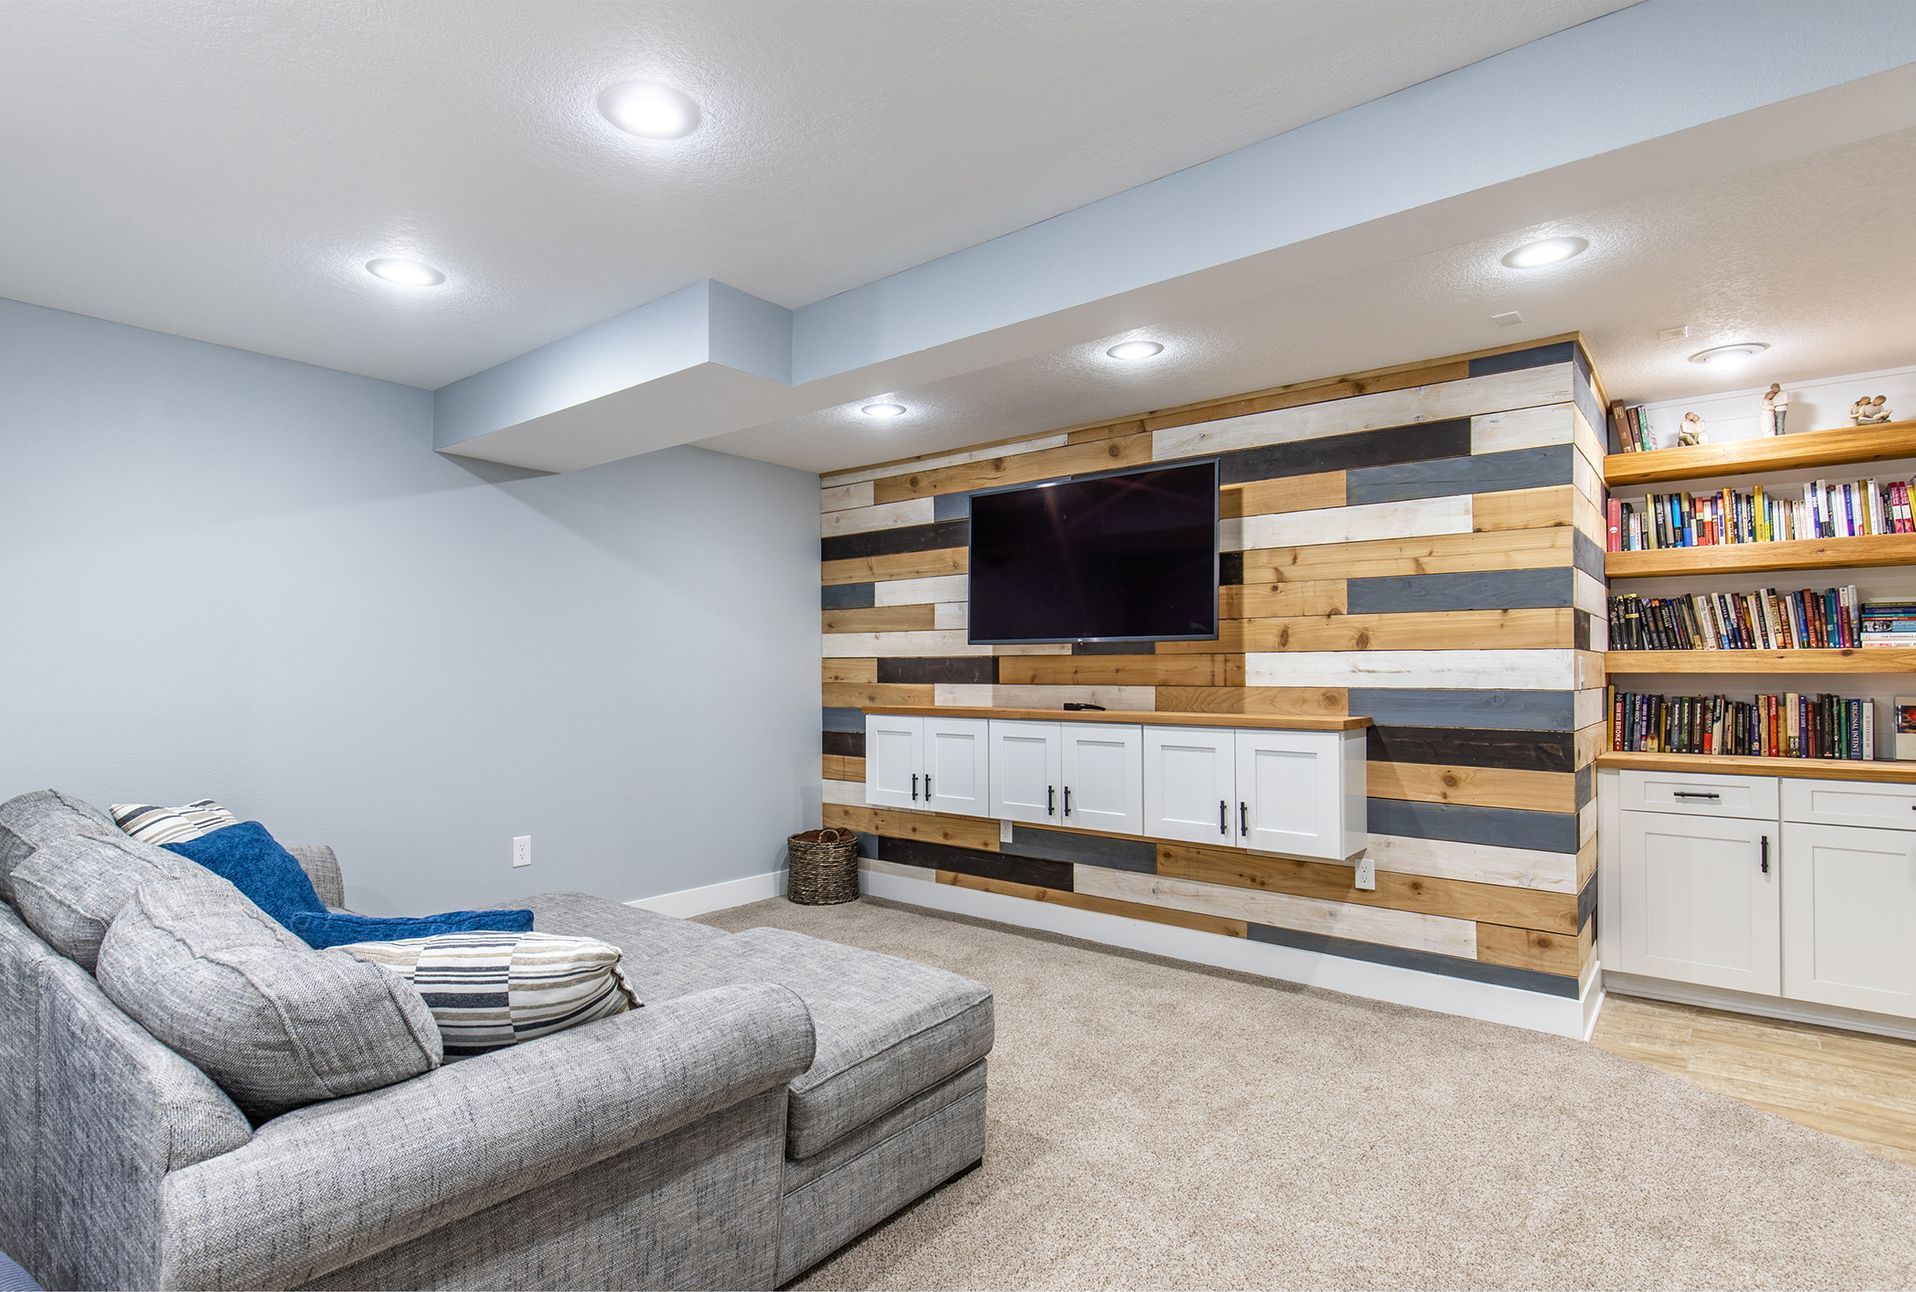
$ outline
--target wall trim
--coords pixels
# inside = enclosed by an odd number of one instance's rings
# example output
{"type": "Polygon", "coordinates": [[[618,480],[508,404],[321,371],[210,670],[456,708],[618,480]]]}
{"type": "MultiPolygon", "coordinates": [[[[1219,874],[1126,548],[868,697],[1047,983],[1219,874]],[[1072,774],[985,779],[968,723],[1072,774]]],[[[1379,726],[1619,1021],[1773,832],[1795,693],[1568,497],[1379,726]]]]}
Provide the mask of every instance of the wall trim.
{"type": "Polygon", "coordinates": [[[869,896],[1045,931],[1167,957],[1327,989],[1351,995],[1585,1040],[1600,1002],[1599,978],[1593,974],[1579,999],[1550,996],[1289,947],[1035,901],[866,868],[861,873],[862,889],[869,896]]]}
{"type": "Polygon", "coordinates": [[[1613,972],[1602,975],[1605,990],[1623,996],[1630,996],[1843,1030],[1861,1032],[1900,1039],[1916,1039],[1916,1021],[1843,1008],[1781,999],[1613,972]]]}
{"type": "Polygon", "coordinates": [[[783,895],[785,891],[786,870],[781,869],[727,881],[626,901],[626,905],[680,918],[688,918],[713,911],[732,908],[783,895]]]}

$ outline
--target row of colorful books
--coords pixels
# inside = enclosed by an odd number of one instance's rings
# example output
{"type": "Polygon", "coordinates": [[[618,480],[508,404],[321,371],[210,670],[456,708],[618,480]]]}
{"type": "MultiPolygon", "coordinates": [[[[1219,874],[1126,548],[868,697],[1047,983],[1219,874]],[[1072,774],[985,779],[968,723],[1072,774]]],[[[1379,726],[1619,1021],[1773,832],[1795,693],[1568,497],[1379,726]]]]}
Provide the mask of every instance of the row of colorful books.
{"type": "Polygon", "coordinates": [[[1608,686],[1610,741],[1612,750],[1650,752],[1875,761],[1875,705],[1866,698],[1791,693],[1759,695],[1746,702],[1720,695],[1655,695],[1622,691],[1608,686]]]}
{"type": "Polygon", "coordinates": [[[1612,498],[1608,504],[1608,550],[1629,551],[1727,544],[1908,533],[1916,533],[1916,510],[1909,481],[1868,479],[1845,482],[1819,480],[1802,485],[1800,496],[1782,496],[1759,485],[1747,494],[1727,488],[1717,492],[1652,494],[1634,503],[1612,498]]]}
{"type": "MultiPolygon", "coordinates": [[[[1867,618],[1875,603],[1860,604],[1855,586],[1780,593],[1768,588],[1753,592],[1701,593],[1663,597],[1643,597],[1632,593],[1609,598],[1610,650],[1730,650],[1848,648],[1884,643],[1866,638],[1863,627],[1873,621],[1867,618]]],[[[1916,645],[1916,619],[1908,619],[1910,638],[1903,644],[1916,645]]]]}
{"type": "Polygon", "coordinates": [[[1865,603],[1861,606],[1860,641],[1865,646],[1916,646],[1916,602],[1906,601],[1876,601],[1865,603]]]}
{"type": "Polygon", "coordinates": [[[1613,434],[1617,442],[1619,452],[1628,453],[1648,450],[1654,447],[1643,406],[1625,406],[1620,400],[1611,403],[1610,414],[1613,434]]]}

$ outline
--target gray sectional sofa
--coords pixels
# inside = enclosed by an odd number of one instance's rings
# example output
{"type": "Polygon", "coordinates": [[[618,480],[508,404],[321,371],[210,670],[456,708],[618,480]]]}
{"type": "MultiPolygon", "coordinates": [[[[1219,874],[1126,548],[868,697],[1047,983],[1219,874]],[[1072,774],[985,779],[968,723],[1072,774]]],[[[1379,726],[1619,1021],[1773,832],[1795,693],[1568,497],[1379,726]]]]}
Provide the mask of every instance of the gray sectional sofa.
{"type": "MultiPolygon", "coordinates": [[[[461,1060],[392,1086],[314,1104],[254,1124],[211,1079],[115,1008],[83,965],[59,953],[19,917],[5,875],[46,840],[113,828],[110,819],[80,800],[46,791],[0,804],[0,1243],[47,1287],[243,1288],[346,1287],[762,1288],[786,1284],[848,1241],[982,1158],[993,999],[983,985],[931,968],[770,928],[732,934],[577,893],[531,898],[539,930],[598,937],[619,945],[645,1008],[502,1051],[461,1060]]],[[[327,848],[294,849],[328,904],[345,905],[340,870],[327,848]]]]}

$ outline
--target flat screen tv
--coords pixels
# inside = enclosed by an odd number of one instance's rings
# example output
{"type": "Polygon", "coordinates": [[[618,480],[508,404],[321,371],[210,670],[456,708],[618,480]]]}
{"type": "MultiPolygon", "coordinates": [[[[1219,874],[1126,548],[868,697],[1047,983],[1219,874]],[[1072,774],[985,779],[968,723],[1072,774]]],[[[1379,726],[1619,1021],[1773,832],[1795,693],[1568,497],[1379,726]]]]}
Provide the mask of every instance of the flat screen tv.
{"type": "Polygon", "coordinates": [[[1131,470],[975,494],[970,498],[969,639],[973,644],[1001,644],[1213,639],[1217,636],[1219,466],[1213,461],[1131,470]]]}

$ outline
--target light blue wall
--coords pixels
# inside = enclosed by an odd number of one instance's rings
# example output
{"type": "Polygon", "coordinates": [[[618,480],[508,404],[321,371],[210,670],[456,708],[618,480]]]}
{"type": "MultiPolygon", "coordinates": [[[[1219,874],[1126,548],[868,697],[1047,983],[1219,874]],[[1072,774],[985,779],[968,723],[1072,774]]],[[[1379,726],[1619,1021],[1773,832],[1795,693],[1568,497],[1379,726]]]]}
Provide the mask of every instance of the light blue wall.
{"type": "Polygon", "coordinates": [[[375,913],[444,909],[567,887],[627,900],[764,872],[782,861],[783,836],[817,816],[817,484],[814,476],[686,447],[562,476],[533,476],[434,454],[430,393],[0,300],[0,796],[52,785],[94,801],[219,799],[290,841],[332,842],[340,852],[354,906],[375,913]],[[509,868],[511,835],[534,836],[534,867],[509,868]]]}

